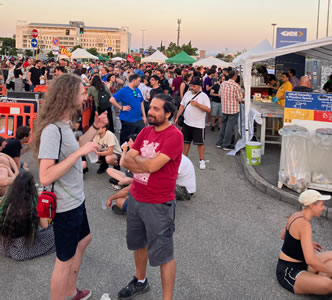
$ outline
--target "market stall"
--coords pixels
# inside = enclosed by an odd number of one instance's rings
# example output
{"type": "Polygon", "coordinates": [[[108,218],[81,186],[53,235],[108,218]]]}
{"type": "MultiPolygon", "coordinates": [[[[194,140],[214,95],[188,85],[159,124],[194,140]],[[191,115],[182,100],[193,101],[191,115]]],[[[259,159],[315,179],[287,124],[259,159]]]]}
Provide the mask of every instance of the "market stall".
{"type": "Polygon", "coordinates": [[[215,57],[211,56],[208,57],[203,59],[198,60],[197,62],[193,63],[193,66],[197,66],[210,67],[214,65],[218,67],[225,68],[229,67],[231,64],[224,61],[215,57]]]}
{"type": "Polygon", "coordinates": [[[186,53],[187,52],[181,51],[180,53],[172,57],[167,59],[166,62],[166,63],[175,64],[192,64],[197,61],[186,53]]]}
{"type": "Polygon", "coordinates": [[[78,48],[72,52],[72,53],[71,59],[90,59],[97,60],[98,58],[98,57],[93,55],[86,50],[82,48],[78,48]]]}
{"type": "Polygon", "coordinates": [[[168,57],[158,50],[156,50],[153,54],[147,57],[142,58],[141,61],[143,63],[165,63],[166,59],[168,59],[168,57]]]}

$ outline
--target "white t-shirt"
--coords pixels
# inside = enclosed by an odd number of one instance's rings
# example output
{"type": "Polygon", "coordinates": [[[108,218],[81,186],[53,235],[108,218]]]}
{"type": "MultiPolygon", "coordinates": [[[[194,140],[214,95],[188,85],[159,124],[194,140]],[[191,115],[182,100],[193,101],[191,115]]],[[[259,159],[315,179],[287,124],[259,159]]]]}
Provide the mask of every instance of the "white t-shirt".
{"type": "Polygon", "coordinates": [[[102,152],[107,151],[109,147],[114,146],[113,151],[113,153],[120,154],[121,156],[122,151],[118,140],[114,134],[111,131],[107,130],[105,135],[101,138],[99,134],[97,134],[92,141],[98,143],[99,147],[99,151],[102,152]]]}
{"type": "Polygon", "coordinates": [[[178,178],[177,176],[176,184],[180,186],[184,186],[187,189],[188,193],[195,193],[196,191],[196,179],[194,166],[189,158],[182,154],[182,157],[180,165],[178,171],[178,178]]]}
{"type": "Polygon", "coordinates": [[[146,100],[150,97],[149,92],[151,89],[151,88],[147,86],[143,83],[140,83],[140,85],[138,87],[142,94],[144,99],[146,100]]]}
{"type": "MultiPolygon", "coordinates": [[[[197,128],[205,128],[205,124],[206,112],[204,112],[197,107],[195,107],[190,104],[186,107],[186,106],[189,101],[191,101],[194,96],[194,95],[190,90],[185,93],[181,102],[181,104],[186,108],[184,114],[184,119],[185,119],[184,123],[189,126],[197,128]]],[[[203,92],[202,92],[197,96],[195,97],[194,101],[196,101],[201,104],[210,108],[210,100],[208,96],[203,92]]]]}

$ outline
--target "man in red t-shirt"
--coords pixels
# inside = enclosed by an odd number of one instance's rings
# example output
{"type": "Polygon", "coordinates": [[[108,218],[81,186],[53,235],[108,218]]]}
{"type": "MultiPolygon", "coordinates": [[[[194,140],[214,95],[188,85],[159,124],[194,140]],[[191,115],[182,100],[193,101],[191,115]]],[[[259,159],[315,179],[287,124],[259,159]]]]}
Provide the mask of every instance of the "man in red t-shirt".
{"type": "Polygon", "coordinates": [[[151,266],[160,266],[163,291],[163,299],[172,299],[174,286],[176,265],[174,257],[173,234],[175,230],[174,220],[175,216],[175,198],[174,194],[183,145],[183,137],[181,132],[169,122],[175,111],[175,106],[172,97],[164,94],[158,94],[152,99],[148,115],[149,122],[152,126],[146,127],[139,133],[132,148],[124,157],[123,166],[134,173],[134,178],[128,199],[127,220],[127,245],[129,250],[134,250],[136,269],[136,275],[130,283],[119,292],[119,299],[130,299],[137,294],[145,293],[150,289],[146,276],[146,267],[148,258],[151,266]]]}

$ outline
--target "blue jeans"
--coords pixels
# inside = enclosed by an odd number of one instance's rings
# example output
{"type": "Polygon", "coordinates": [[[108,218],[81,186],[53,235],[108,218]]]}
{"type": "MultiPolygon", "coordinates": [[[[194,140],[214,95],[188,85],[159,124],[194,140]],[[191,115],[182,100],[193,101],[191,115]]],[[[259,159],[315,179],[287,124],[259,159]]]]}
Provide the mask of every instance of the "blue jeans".
{"type": "Polygon", "coordinates": [[[217,143],[217,145],[219,145],[223,147],[232,147],[232,140],[234,132],[234,128],[237,123],[239,113],[235,113],[237,114],[223,114],[222,119],[221,129],[219,133],[219,139],[217,143]]]}

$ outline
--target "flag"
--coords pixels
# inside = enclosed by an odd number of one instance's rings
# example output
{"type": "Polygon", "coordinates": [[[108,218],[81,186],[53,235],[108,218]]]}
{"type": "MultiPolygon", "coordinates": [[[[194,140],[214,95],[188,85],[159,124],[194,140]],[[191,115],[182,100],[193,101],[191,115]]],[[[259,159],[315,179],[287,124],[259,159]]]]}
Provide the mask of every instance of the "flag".
{"type": "Polygon", "coordinates": [[[135,61],[132,56],[128,54],[127,59],[127,61],[131,63],[135,63],[135,61]]]}
{"type": "Polygon", "coordinates": [[[61,47],[60,54],[63,55],[65,55],[70,58],[72,55],[72,54],[66,47],[62,46],[61,47]]]}

